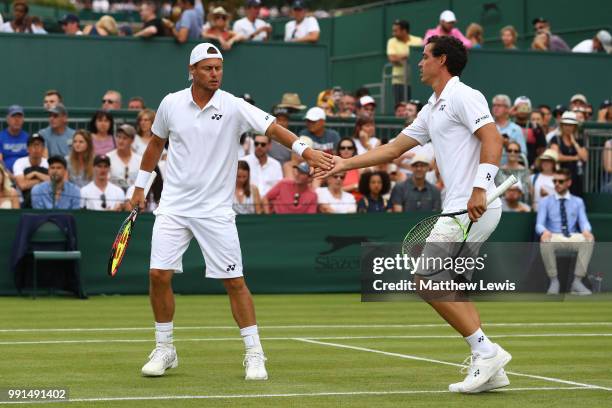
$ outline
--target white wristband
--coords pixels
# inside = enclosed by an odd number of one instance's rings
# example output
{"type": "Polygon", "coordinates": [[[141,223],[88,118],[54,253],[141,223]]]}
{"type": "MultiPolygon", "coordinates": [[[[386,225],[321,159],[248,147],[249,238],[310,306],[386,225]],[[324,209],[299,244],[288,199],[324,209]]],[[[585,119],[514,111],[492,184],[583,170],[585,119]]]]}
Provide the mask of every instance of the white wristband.
{"type": "Polygon", "coordinates": [[[476,178],[474,180],[473,187],[481,188],[487,190],[489,186],[493,183],[496,175],[498,171],[498,167],[492,164],[488,163],[481,163],[478,167],[476,178]]]}
{"type": "Polygon", "coordinates": [[[292,147],[292,151],[294,152],[301,157],[302,157],[303,153],[309,146],[304,142],[298,139],[293,142],[292,147]]]}
{"type": "Polygon", "coordinates": [[[135,181],[135,187],[138,188],[145,188],[151,176],[151,172],[148,172],[143,170],[139,170],[137,177],[135,181]]]}

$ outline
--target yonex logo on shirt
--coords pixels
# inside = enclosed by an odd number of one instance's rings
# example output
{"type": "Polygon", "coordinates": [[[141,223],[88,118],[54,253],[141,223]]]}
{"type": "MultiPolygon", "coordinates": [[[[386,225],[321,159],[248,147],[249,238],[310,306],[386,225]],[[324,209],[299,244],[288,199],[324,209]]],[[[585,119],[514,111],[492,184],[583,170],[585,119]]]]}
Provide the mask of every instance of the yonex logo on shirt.
{"type": "Polygon", "coordinates": [[[485,115],[477,119],[476,118],[475,124],[477,124],[481,121],[486,119],[490,117],[489,116],[488,114],[486,115],[485,115]]]}
{"type": "Polygon", "coordinates": [[[443,111],[445,109],[446,105],[444,104],[442,104],[439,109],[439,111],[443,111]]]}
{"type": "Polygon", "coordinates": [[[221,119],[223,115],[221,114],[214,114],[211,119],[214,120],[219,120],[221,119]]]}

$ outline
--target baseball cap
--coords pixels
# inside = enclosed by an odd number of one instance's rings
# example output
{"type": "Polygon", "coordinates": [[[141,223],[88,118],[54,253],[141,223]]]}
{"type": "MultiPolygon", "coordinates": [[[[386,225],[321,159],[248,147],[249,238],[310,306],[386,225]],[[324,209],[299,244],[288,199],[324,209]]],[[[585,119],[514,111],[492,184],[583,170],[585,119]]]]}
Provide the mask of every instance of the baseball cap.
{"type": "Polygon", "coordinates": [[[305,3],[303,0],[295,0],[292,4],[292,9],[304,9],[306,8],[305,3]]]}
{"type": "Polygon", "coordinates": [[[426,156],[418,154],[412,158],[410,165],[414,165],[417,163],[423,163],[429,165],[430,163],[430,161],[426,156]]]}
{"type": "Polygon", "coordinates": [[[605,30],[601,30],[596,34],[596,38],[600,41],[606,52],[607,53],[612,53],[612,36],[609,32],[605,30]]]}
{"type": "Polygon", "coordinates": [[[246,3],[246,7],[261,7],[262,5],[261,0],[248,0],[246,3]]]}
{"type": "Polygon", "coordinates": [[[586,97],[582,94],[576,94],[571,97],[570,102],[573,102],[577,100],[582,102],[586,104],[588,104],[588,101],[586,97]]]}
{"type": "MultiPolygon", "coordinates": [[[[190,55],[189,66],[193,65],[203,60],[208,59],[213,59],[218,58],[223,60],[223,56],[217,47],[211,43],[206,42],[196,45],[192,50],[190,55]]],[[[189,74],[188,79],[191,80],[193,79],[191,74],[189,74]]]]}
{"type": "Polygon", "coordinates": [[[109,167],[111,165],[110,158],[106,155],[96,155],[93,162],[94,166],[96,166],[102,163],[106,163],[109,167]]]}
{"type": "Polygon", "coordinates": [[[38,133],[33,133],[32,135],[28,137],[27,142],[27,146],[29,146],[35,142],[39,142],[42,143],[43,147],[45,144],[45,140],[42,135],[41,135],[38,133]]]}
{"type": "Polygon", "coordinates": [[[518,96],[514,101],[514,106],[516,106],[520,104],[526,104],[528,105],[530,112],[532,108],[531,100],[528,97],[524,96],[518,96]]]}
{"type": "Polygon", "coordinates": [[[553,110],[553,115],[555,115],[555,116],[561,113],[561,114],[567,110],[567,109],[564,105],[560,104],[557,104],[553,110]]]}
{"type": "Polygon", "coordinates": [[[295,166],[294,167],[300,172],[306,174],[310,174],[310,167],[307,162],[302,162],[295,166]]]}
{"type": "Polygon", "coordinates": [[[373,104],[376,105],[374,98],[369,95],[363,95],[359,100],[359,104],[361,107],[365,106],[369,104],[373,104]]]}
{"type": "Polygon", "coordinates": [[[7,112],[7,116],[9,116],[10,117],[15,115],[18,114],[24,115],[24,111],[22,106],[18,105],[12,105],[8,107],[7,112]]]}
{"type": "Polygon", "coordinates": [[[445,22],[456,22],[457,20],[455,14],[450,10],[444,10],[440,15],[440,16],[439,20],[445,22]]]}
{"type": "Polygon", "coordinates": [[[537,17],[532,20],[532,25],[535,25],[537,23],[547,23],[548,21],[543,17],[537,17]]]}
{"type": "Polygon", "coordinates": [[[136,132],[135,128],[131,125],[127,124],[124,124],[120,126],[119,125],[118,130],[122,132],[131,138],[134,138],[136,134],[136,132]]]}
{"type": "Polygon", "coordinates": [[[48,113],[55,114],[63,115],[67,114],[67,112],[64,105],[60,103],[59,103],[47,110],[48,113]]]}
{"type": "Polygon", "coordinates": [[[74,14],[64,14],[62,18],[59,21],[60,25],[63,25],[68,23],[73,22],[79,23],[80,21],[79,17],[74,14]]]}
{"type": "Polygon", "coordinates": [[[561,124],[579,125],[578,124],[578,122],[576,113],[571,111],[567,111],[563,113],[561,120],[561,124]]]}
{"type": "Polygon", "coordinates": [[[55,156],[51,156],[48,160],[48,165],[51,165],[55,163],[60,163],[65,167],[63,168],[67,168],[67,163],[64,157],[57,155],[53,155],[55,156]]]}
{"type": "Polygon", "coordinates": [[[314,122],[320,120],[326,120],[326,116],[325,112],[322,108],[318,107],[311,107],[307,112],[305,116],[305,119],[309,121],[313,121],[314,122]]]}

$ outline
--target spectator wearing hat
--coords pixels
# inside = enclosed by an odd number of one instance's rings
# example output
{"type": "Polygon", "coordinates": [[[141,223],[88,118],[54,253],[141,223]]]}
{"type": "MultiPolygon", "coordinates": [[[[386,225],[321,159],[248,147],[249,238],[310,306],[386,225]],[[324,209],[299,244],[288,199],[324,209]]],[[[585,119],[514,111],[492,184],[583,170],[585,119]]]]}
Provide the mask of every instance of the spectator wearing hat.
{"type": "Polygon", "coordinates": [[[586,109],[589,105],[589,103],[585,95],[581,94],[574,94],[570,99],[569,110],[571,111],[575,111],[581,109],[587,110],[586,109]]]}
{"type": "Polygon", "coordinates": [[[58,21],[65,35],[84,35],[80,28],[80,19],[74,14],[66,14],[58,21]]]}
{"type": "Polygon", "coordinates": [[[343,184],[346,176],[345,172],[332,175],[326,178],[327,187],[317,187],[316,192],[319,205],[319,212],[331,214],[340,214],[355,213],[357,210],[356,201],[353,195],[344,191],[343,188],[343,184]]]}
{"type": "Polygon", "coordinates": [[[353,140],[357,150],[356,154],[362,154],[380,145],[381,143],[380,139],[375,136],[376,131],[376,127],[374,119],[372,116],[358,116],[356,120],[353,136],[353,140]]]}
{"type": "Polygon", "coordinates": [[[230,30],[228,22],[230,17],[229,13],[222,7],[215,7],[211,14],[211,24],[202,28],[202,37],[206,39],[217,40],[221,45],[222,49],[226,50],[230,50],[235,43],[245,40],[246,38],[235,32],[230,30]]]}
{"type": "Polygon", "coordinates": [[[16,183],[23,196],[23,201],[22,208],[31,208],[31,189],[38,184],[49,180],[48,171],[48,162],[43,156],[45,149],[45,139],[39,133],[35,133],[27,139],[27,145],[28,155],[20,158],[16,160],[13,166],[13,171],[16,183]]]}
{"type": "Polygon", "coordinates": [[[313,142],[313,149],[324,151],[328,153],[333,154],[340,139],[338,132],[330,129],[326,129],[326,115],[323,109],[319,107],[312,107],[307,112],[305,116],[306,125],[306,129],[302,129],[299,134],[301,135],[308,136],[313,142]]]}
{"type": "Polygon", "coordinates": [[[306,9],[305,2],[301,0],[295,0],[292,5],[292,14],[293,20],[286,23],[285,28],[284,41],[287,42],[314,43],[318,42],[320,35],[320,28],[318,22],[314,16],[306,16],[307,11],[306,9]]]}
{"type": "Polygon", "coordinates": [[[104,211],[120,211],[126,198],[123,190],[109,181],[109,175],[111,163],[110,158],[105,155],[97,155],[94,159],[94,180],[81,188],[81,207],[85,209],[104,211]]]}
{"type": "Polygon", "coordinates": [[[500,31],[500,38],[505,50],[516,50],[517,48],[516,44],[518,36],[516,29],[511,25],[503,27],[500,31]]]}
{"type": "Polygon", "coordinates": [[[283,174],[282,167],[279,161],[269,156],[268,153],[271,147],[271,139],[266,135],[256,135],[254,141],[255,150],[254,153],[246,156],[242,159],[247,162],[250,168],[250,175],[251,183],[257,187],[261,195],[264,195],[281,180],[283,179],[283,174]]]}
{"type": "Polygon", "coordinates": [[[573,281],[571,287],[572,294],[585,295],[590,295],[591,291],[583,285],[582,280],[586,275],[593,249],[594,237],[592,233],[592,228],[587,217],[584,203],[582,199],[569,192],[572,181],[571,176],[568,169],[559,169],[554,174],[555,193],[548,196],[540,202],[537,216],[536,231],[540,236],[540,251],[547,275],[551,279],[547,294],[558,294],[560,287],[557,275],[556,252],[560,250],[576,252],[577,256],[573,281]]]}
{"type": "Polygon", "coordinates": [[[203,14],[195,8],[195,0],[178,0],[176,5],[181,8],[181,14],[180,19],[172,30],[172,34],[179,43],[185,43],[186,41],[200,38],[203,25],[203,14]]]}
{"type": "Polygon", "coordinates": [[[31,20],[28,15],[29,11],[29,7],[25,0],[17,0],[13,2],[13,20],[11,21],[5,22],[0,25],[0,33],[32,33],[31,20]]]}
{"type": "Polygon", "coordinates": [[[585,163],[588,159],[588,150],[584,148],[581,140],[577,139],[577,135],[578,121],[574,112],[567,111],[562,115],[560,129],[560,135],[553,138],[550,143],[550,148],[557,152],[559,165],[570,172],[572,181],[570,189],[572,194],[581,197],[583,193],[583,181],[584,167],[585,163]]]}
{"type": "Polygon", "coordinates": [[[365,116],[374,118],[375,114],[376,107],[376,103],[373,97],[369,95],[363,95],[359,99],[357,110],[357,116],[365,116]]]}
{"type": "Polygon", "coordinates": [[[276,213],[277,214],[313,214],[317,212],[317,195],[310,186],[311,179],[309,166],[306,162],[302,162],[294,168],[293,179],[283,179],[278,183],[264,196],[263,200],[264,210],[266,214],[276,213]]]}
{"type": "Polygon", "coordinates": [[[45,155],[48,157],[57,155],[64,157],[68,155],[71,147],[73,137],[75,130],[67,126],[68,120],[68,113],[63,104],[59,103],[48,110],[49,116],[49,126],[43,129],[41,129],[39,133],[44,137],[47,151],[45,155]]]}
{"type": "Polygon", "coordinates": [[[46,91],[44,96],[43,99],[43,108],[47,111],[53,107],[60,103],[63,103],[63,98],[59,91],[54,89],[51,89],[46,91]]]}
{"type": "Polygon", "coordinates": [[[116,147],[116,143],[113,135],[114,123],[114,118],[110,112],[103,110],[98,110],[93,115],[89,123],[89,130],[92,135],[94,150],[94,155],[105,155],[116,147]]]}
{"type": "Polygon", "coordinates": [[[510,111],[510,115],[514,118],[514,122],[521,127],[527,147],[526,154],[528,163],[526,164],[530,165],[534,162],[536,157],[546,149],[546,138],[542,129],[541,128],[532,126],[530,120],[532,109],[531,100],[525,96],[519,96],[514,100],[514,105],[510,111]]]}
{"type": "Polygon", "coordinates": [[[568,110],[565,106],[561,104],[557,104],[553,110],[552,115],[554,119],[554,124],[549,126],[549,130],[545,137],[547,145],[549,144],[552,139],[556,136],[560,135],[560,126],[561,118],[563,113],[568,110]]]}
{"type": "Polygon", "coordinates": [[[120,187],[125,191],[134,184],[140,167],[142,156],[133,152],[132,147],[136,133],[134,127],[128,124],[122,124],[118,129],[115,137],[117,148],[111,151],[107,155],[111,162],[110,171],[110,178],[111,182],[120,187]]]}
{"type": "MultiPolygon", "coordinates": [[[[521,127],[511,121],[509,116],[511,105],[511,101],[508,95],[502,94],[498,94],[493,97],[492,102],[492,112],[498,131],[503,137],[504,146],[507,146],[509,142],[513,141],[519,144],[522,152],[526,152],[527,148],[526,141],[521,127]]],[[[504,149],[502,152],[501,165],[505,164],[507,161],[507,157],[504,149]]]]}
{"type": "Polygon", "coordinates": [[[516,142],[512,141],[505,146],[507,161],[504,165],[501,165],[495,177],[495,184],[498,185],[502,184],[506,179],[513,175],[522,183],[522,191],[525,202],[531,202],[531,192],[530,173],[529,168],[521,163],[521,158],[523,157],[520,145],[516,142]]]}
{"type": "Polygon", "coordinates": [[[7,126],[4,130],[0,131],[0,161],[4,162],[5,169],[13,174],[13,166],[17,159],[28,156],[28,150],[27,145],[29,134],[23,130],[24,118],[24,111],[22,107],[18,105],[12,105],[8,107],[6,119],[7,126]]]}
{"type": "Polygon", "coordinates": [[[279,108],[284,108],[288,109],[290,114],[293,114],[303,110],[307,107],[302,104],[298,93],[285,93],[282,95],[281,102],[275,106],[279,108]]]}
{"type": "Polygon", "coordinates": [[[391,188],[391,182],[388,173],[384,172],[363,172],[359,181],[359,191],[362,195],[362,197],[357,204],[357,213],[391,212],[393,208],[391,201],[384,198],[385,195],[388,194],[391,188]]]}
{"type": "Polygon", "coordinates": [[[601,104],[598,111],[597,118],[597,122],[602,123],[608,123],[612,122],[612,100],[609,99],[605,99],[601,104]]]}
{"type": "Polygon", "coordinates": [[[245,160],[239,160],[237,174],[236,185],[232,207],[237,214],[261,214],[263,210],[261,197],[259,191],[255,185],[250,183],[250,166],[245,160]]]}
{"type": "Polygon", "coordinates": [[[608,31],[604,30],[600,30],[592,39],[586,39],[582,41],[572,48],[572,52],[585,53],[605,53],[609,54],[612,53],[612,36],[608,31]]]}
{"type": "Polygon", "coordinates": [[[388,61],[393,65],[392,72],[392,84],[395,104],[409,100],[411,95],[410,85],[407,81],[407,69],[411,46],[419,46],[423,45],[423,39],[410,34],[410,25],[408,21],[404,20],[397,20],[393,23],[392,30],[393,36],[387,42],[387,50],[386,50],[388,61]]]}
{"type": "Polygon", "coordinates": [[[523,186],[520,180],[511,186],[506,191],[503,196],[502,203],[502,211],[507,212],[531,212],[531,207],[522,201],[524,192],[523,186]]]}
{"type": "Polygon", "coordinates": [[[157,6],[155,2],[151,0],[145,0],[140,4],[139,12],[143,25],[142,29],[134,34],[135,37],[144,37],[142,38],[159,37],[164,36],[166,31],[163,21],[157,17],[157,6]]]}
{"type": "Polygon", "coordinates": [[[67,176],[67,161],[61,156],[51,156],[48,160],[49,169],[48,167],[49,180],[35,185],[32,189],[31,195],[32,199],[32,207],[35,209],[58,209],[71,210],[80,208],[80,188],[71,182],[66,180],[67,176]]]}
{"type": "Polygon", "coordinates": [[[337,113],[337,117],[344,118],[354,118],[356,110],[356,101],[354,96],[346,93],[340,98],[339,104],[339,108],[337,113]]]}
{"type": "Polygon", "coordinates": [[[540,201],[547,196],[554,193],[554,184],[553,182],[554,174],[557,165],[558,155],[556,151],[552,149],[547,149],[535,160],[535,171],[530,180],[533,192],[532,199],[532,208],[536,211],[540,201]]]}
{"type": "Polygon", "coordinates": [[[463,43],[466,48],[471,48],[472,44],[471,41],[466,38],[455,26],[457,20],[455,14],[449,10],[444,10],[440,15],[439,24],[436,28],[428,29],[424,37],[424,43],[426,44],[429,38],[433,36],[450,36],[454,37],[463,43]]]}
{"type": "Polygon", "coordinates": [[[412,176],[404,181],[395,185],[392,190],[390,200],[393,206],[393,212],[430,211],[440,211],[441,207],[441,195],[437,188],[425,180],[426,173],[429,171],[430,163],[426,156],[417,155],[413,157],[411,165],[412,171],[412,176]]]}
{"type": "Polygon", "coordinates": [[[570,49],[566,42],[560,37],[556,35],[552,34],[551,29],[550,23],[543,17],[538,17],[532,20],[532,24],[535,32],[539,34],[542,33],[546,33],[548,38],[548,45],[547,49],[551,51],[570,51],[570,49]]]}
{"type": "Polygon", "coordinates": [[[242,18],[234,22],[233,27],[233,31],[244,38],[249,41],[257,41],[259,42],[268,40],[272,30],[272,28],[270,24],[258,18],[262,5],[261,0],[249,0],[246,2],[245,17],[242,18]]]}

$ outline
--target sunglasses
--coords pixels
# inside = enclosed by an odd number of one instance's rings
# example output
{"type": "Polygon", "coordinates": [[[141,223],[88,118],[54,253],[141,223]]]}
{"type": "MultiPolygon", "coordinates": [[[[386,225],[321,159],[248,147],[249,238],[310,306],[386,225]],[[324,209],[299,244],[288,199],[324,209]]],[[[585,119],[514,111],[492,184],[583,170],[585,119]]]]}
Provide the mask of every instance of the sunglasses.
{"type": "Polygon", "coordinates": [[[225,20],[228,18],[226,16],[222,15],[217,15],[212,18],[216,19],[220,19],[225,20]]]}
{"type": "Polygon", "coordinates": [[[507,152],[510,153],[520,153],[520,150],[514,149],[508,149],[507,152]]]}
{"type": "Polygon", "coordinates": [[[267,146],[267,142],[256,142],[254,143],[255,147],[265,147],[267,146]]]}
{"type": "Polygon", "coordinates": [[[354,147],[352,146],[348,146],[344,145],[346,146],[341,146],[340,145],[339,150],[354,150],[354,147]]]}
{"type": "Polygon", "coordinates": [[[102,201],[101,207],[104,209],[108,208],[107,207],[107,204],[105,194],[103,194],[100,196],[100,200],[102,201]]]}
{"type": "Polygon", "coordinates": [[[115,100],[107,99],[102,99],[102,103],[107,104],[113,104],[117,102],[115,100]]]}
{"type": "Polygon", "coordinates": [[[564,179],[553,179],[553,183],[556,184],[563,184],[568,180],[564,179]]]}

